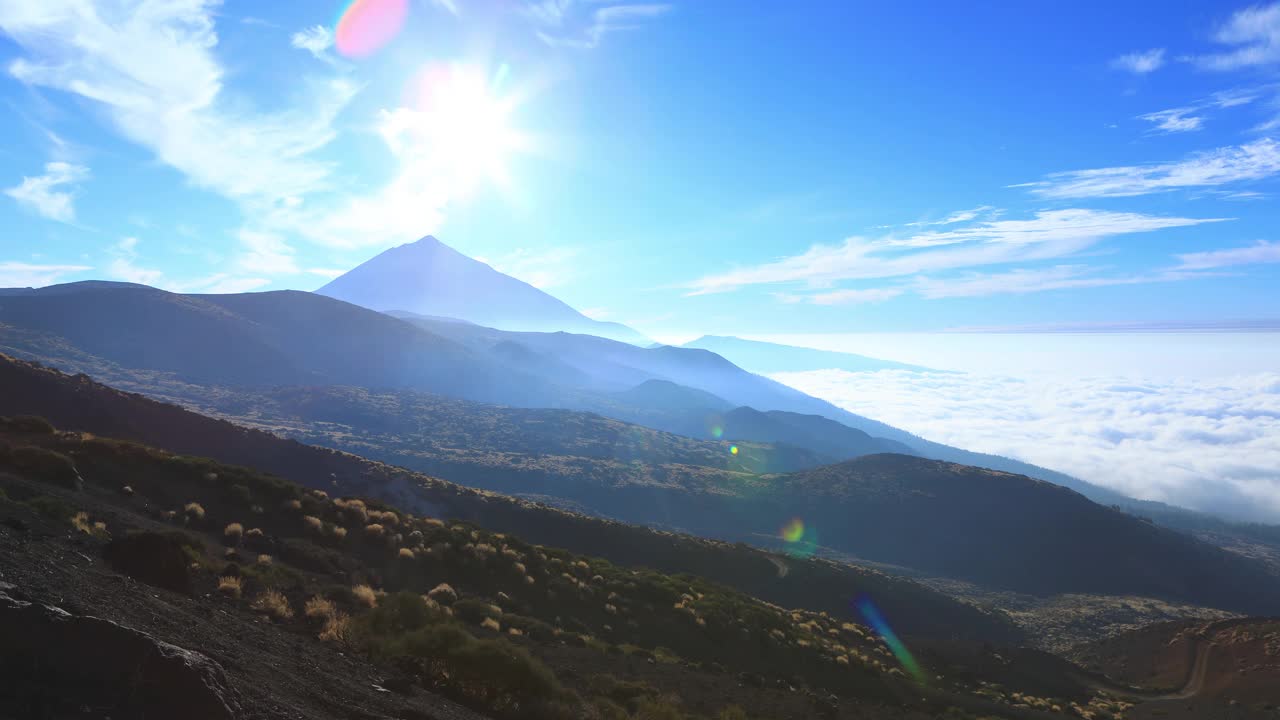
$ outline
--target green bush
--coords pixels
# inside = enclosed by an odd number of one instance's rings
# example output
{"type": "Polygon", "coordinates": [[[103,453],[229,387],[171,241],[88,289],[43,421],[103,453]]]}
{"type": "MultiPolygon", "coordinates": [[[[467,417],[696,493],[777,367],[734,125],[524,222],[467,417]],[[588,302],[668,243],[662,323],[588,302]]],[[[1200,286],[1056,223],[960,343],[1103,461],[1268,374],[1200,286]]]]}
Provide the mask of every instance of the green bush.
{"type": "Polygon", "coordinates": [[[50,496],[40,495],[26,501],[25,504],[46,517],[63,522],[69,521],[75,511],[72,507],[60,499],[50,496]]]}
{"type": "Polygon", "coordinates": [[[52,435],[57,431],[54,427],[45,417],[27,415],[21,415],[8,418],[0,418],[0,427],[15,432],[52,435]]]}
{"type": "Polygon", "coordinates": [[[502,617],[501,611],[494,612],[493,607],[490,603],[471,598],[456,600],[452,605],[454,613],[459,619],[469,622],[478,623],[489,617],[497,619],[502,617]]]}
{"type": "Polygon", "coordinates": [[[20,446],[9,450],[0,460],[21,473],[42,481],[73,490],[78,490],[83,482],[72,460],[63,454],[37,446],[20,446]]]}

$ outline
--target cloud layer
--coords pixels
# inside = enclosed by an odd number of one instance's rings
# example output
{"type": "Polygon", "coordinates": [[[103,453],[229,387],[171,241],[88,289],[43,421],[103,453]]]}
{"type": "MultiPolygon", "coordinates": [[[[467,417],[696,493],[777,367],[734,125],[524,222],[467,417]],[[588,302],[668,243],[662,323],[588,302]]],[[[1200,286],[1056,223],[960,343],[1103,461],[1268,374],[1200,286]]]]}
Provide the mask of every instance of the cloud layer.
{"type": "Polygon", "coordinates": [[[1008,456],[1067,473],[1135,497],[1280,523],[1280,373],[1260,373],[1213,379],[1165,379],[1124,377],[1024,379],[1004,376],[887,371],[864,373],[827,370],[773,375],[775,379],[853,411],[906,429],[933,440],[971,450],[1008,456]]]}

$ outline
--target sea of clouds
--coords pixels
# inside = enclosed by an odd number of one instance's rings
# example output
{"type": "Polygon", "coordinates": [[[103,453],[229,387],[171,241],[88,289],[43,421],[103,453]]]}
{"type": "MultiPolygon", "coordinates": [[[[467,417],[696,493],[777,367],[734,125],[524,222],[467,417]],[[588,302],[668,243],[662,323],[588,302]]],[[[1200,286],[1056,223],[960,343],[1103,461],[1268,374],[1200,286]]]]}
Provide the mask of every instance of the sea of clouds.
{"type": "Polygon", "coordinates": [[[1222,377],[1153,378],[1048,376],[1019,378],[1000,374],[887,371],[854,373],[834,370],[772,374],[772,378],[856,413],[900,427],[929,439],[970,450],[1003,455],[1067,473],[1135,497],[1266,522],[1280,523],[1280,372],[1255,372],[1222,377]]]}

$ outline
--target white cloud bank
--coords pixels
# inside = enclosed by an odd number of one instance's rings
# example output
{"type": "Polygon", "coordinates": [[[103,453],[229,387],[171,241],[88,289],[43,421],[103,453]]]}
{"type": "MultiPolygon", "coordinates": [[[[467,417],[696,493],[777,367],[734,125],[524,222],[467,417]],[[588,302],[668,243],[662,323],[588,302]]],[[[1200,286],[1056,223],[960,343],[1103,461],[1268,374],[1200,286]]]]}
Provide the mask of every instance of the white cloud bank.
{"type": "Polygon", "coordinates": [[[908,430],[929,439],[975,451],[1008,456],[1067,473],[1138,498],[1280,523],[1280,372],[1253,373],[1230,377],[1156,380],[1127,377],[1094,378],[1040,377],[1030,380],[1004,376],[887,371],[864,373],[825,370],[773,375],[774,379],[858,413],[908,430]]]}
{"type": "Polygon", "coordinates": [[[79,184],[89,177],[89,171],[85,167],[64,162],[55,161],[46,163],[44,175],[23,177],[19,185],[5,189],[4,193],[20,204],[51,220],[67,223],[75,221],[74,200],[74,191],[79,184]]]}

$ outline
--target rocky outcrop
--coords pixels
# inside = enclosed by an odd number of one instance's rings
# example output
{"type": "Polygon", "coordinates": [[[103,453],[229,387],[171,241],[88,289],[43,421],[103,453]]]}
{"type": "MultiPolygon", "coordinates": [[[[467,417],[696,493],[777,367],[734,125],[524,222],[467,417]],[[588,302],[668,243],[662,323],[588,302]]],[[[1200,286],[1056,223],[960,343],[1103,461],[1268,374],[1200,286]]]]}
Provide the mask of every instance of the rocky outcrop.
{"type": "Polygon", "coordinates": [[[186,718],[190,720],[230,720],[238,715],[221,666],[204,655],[167,643],[147,634],[104,619],[71,614],[54,606],[20,600],[13,589],[0,587],[0,635],[4,645],[0,660],[0,716],[12,711],[14,717],[61,718],[73,709],[116,718],[186,718]]]}

